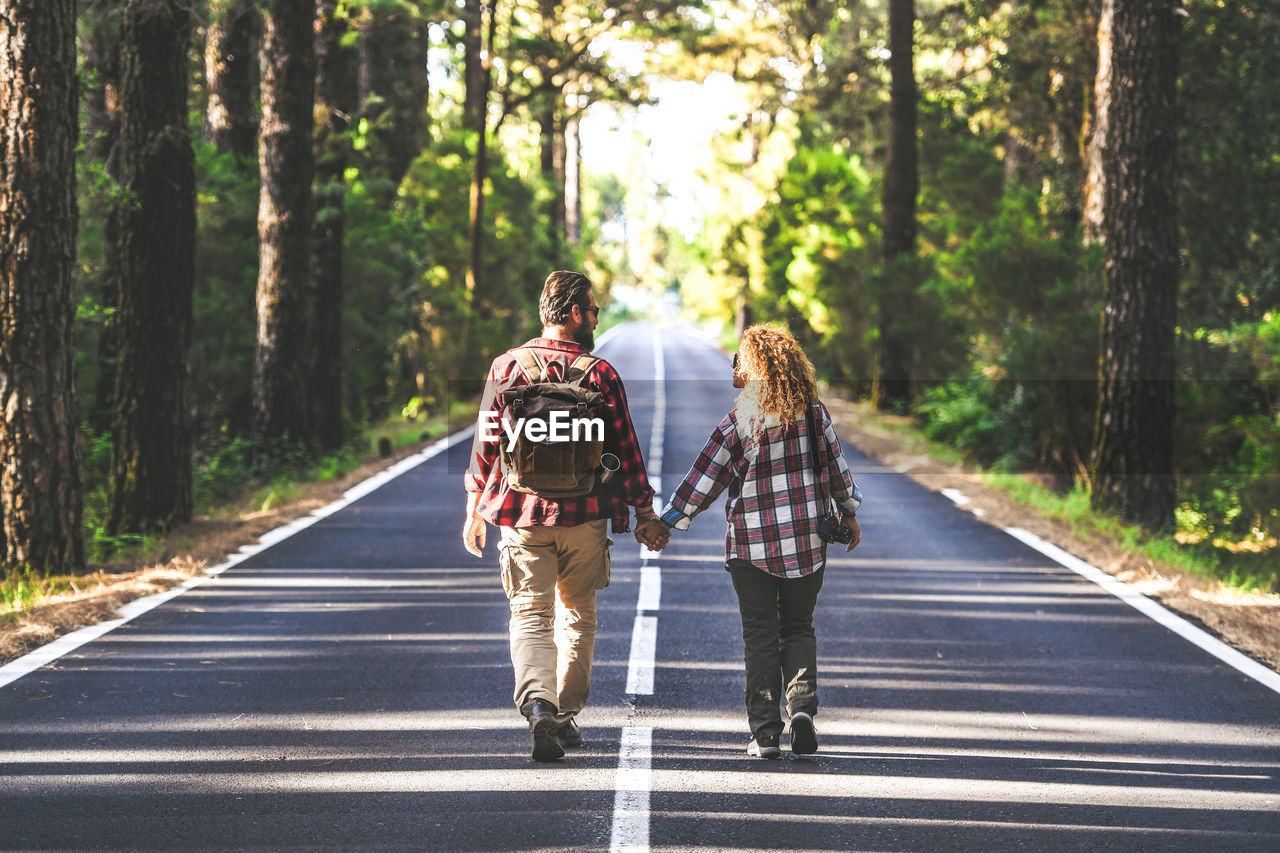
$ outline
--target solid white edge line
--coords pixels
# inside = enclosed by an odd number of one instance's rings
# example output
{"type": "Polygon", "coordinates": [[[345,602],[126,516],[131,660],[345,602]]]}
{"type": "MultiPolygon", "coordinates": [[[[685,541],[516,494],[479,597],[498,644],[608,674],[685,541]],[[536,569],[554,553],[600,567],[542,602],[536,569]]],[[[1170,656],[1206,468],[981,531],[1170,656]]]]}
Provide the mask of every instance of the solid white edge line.
{"type": "Polygon", "coordinates": [[[257,544],[244,546],[226,561],[168,590],[128,602],[118,610],[119,616],[66,634],[0,667],[0,689],[5,686],[125,624],[135,618],[197,586],[305,529],[351,504],[380,486],[435,457],[473,434],[475,427],[471,426],[438,440],[421,451],[368,478],[345,492],[342,499],[262,535],[257,544]]]}
{"type": "Polygon", "coordinates": [[[652,728],[627,726],[622,729],[616,784],[610,847],[611,853],[639,853],[650,850],[650,791],[652,783],[652,728]]]}
{"type": "Polygon", "coordinates": [[[1079,558],[1027,531],[1019,528],[1002,528],[1006,533],[1053,560],[1098,585],[1119,599],[1219,660],[1274,691],[1280,694],[1280,674],[1272,670],[1219,640],[1213,636],[1140,593],[1127,584],[1079,558]]]}

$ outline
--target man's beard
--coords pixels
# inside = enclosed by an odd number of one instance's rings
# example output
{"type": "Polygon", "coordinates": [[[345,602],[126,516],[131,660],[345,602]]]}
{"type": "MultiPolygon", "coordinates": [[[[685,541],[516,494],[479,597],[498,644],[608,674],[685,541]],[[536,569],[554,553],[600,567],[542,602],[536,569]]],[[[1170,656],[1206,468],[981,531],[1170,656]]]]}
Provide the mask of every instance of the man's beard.
{"type": "Polygon", "coordinates": [[[587,352],[593,351],[595,342],[594,339],[594,331],[588,324],[584,323],[573,335],[574,341],[580,345],[587,352]]]}

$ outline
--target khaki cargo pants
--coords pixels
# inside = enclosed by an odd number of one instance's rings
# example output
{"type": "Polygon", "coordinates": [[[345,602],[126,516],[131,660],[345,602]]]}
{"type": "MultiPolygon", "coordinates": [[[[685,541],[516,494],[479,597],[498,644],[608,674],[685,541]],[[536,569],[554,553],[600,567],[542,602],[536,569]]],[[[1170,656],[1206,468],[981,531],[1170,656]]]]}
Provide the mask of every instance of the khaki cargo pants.
{"type": "Polygon", "coordinates": [[[510,649],[515,678],[514,701],[520,711],[535,698],[555,703],[559,713],[556,719],[563,721],[580,712],[588,700],[596,629],[596,590],[605,588],[610,582],[610,540],[607,535],[607,518],[571,527],[538,526],[523,528],[502,527],[499,548],[502,583],[510,606],[510,649]]]}

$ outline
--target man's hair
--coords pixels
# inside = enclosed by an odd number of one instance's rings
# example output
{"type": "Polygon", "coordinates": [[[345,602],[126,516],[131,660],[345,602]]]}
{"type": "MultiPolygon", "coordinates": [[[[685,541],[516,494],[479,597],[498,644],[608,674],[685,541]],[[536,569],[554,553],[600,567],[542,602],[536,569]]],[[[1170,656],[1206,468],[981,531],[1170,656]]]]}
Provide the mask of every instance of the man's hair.
{"type": "Polygon", "coordinates": [[[564,326],[571,320],[571,310],[573,305],[579,305],[583,310],[584,315],[588,303],[587,294],[592,287],[590,280],[584,275],[574,271],[558,270],[551,273],[545,281],[539,303],[539,315],[541,323],[545,326],[564,326]]]}

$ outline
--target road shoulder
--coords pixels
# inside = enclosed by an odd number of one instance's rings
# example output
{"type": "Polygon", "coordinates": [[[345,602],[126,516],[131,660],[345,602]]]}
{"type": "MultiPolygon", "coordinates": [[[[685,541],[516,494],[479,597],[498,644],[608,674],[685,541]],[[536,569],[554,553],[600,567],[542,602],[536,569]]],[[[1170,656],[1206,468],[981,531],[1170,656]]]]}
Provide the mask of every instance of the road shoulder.
{"type": "MultiPolygon", "coordinates": [[[[867,419],[860,405],[835,397],[825,400],[842,437],[888,468],[899,471],[932,491],[957,490],[969,500],[963,506],[983,521],[1001,528],[1023,528],[1136,588],[1141,593],[1190,620],[1233,647],[1280,672],[1280,595],[1246,594],[1227,589],[1221,583],[1185,573],[1132,552],[1106,537],[1083,538],[1062,522],[1040,516],[998,490],[987,487],[975,471],[908,450],[904,441],[867,419]]],[[[863,533],[873,537],[873,529],[863,533]]]]}

